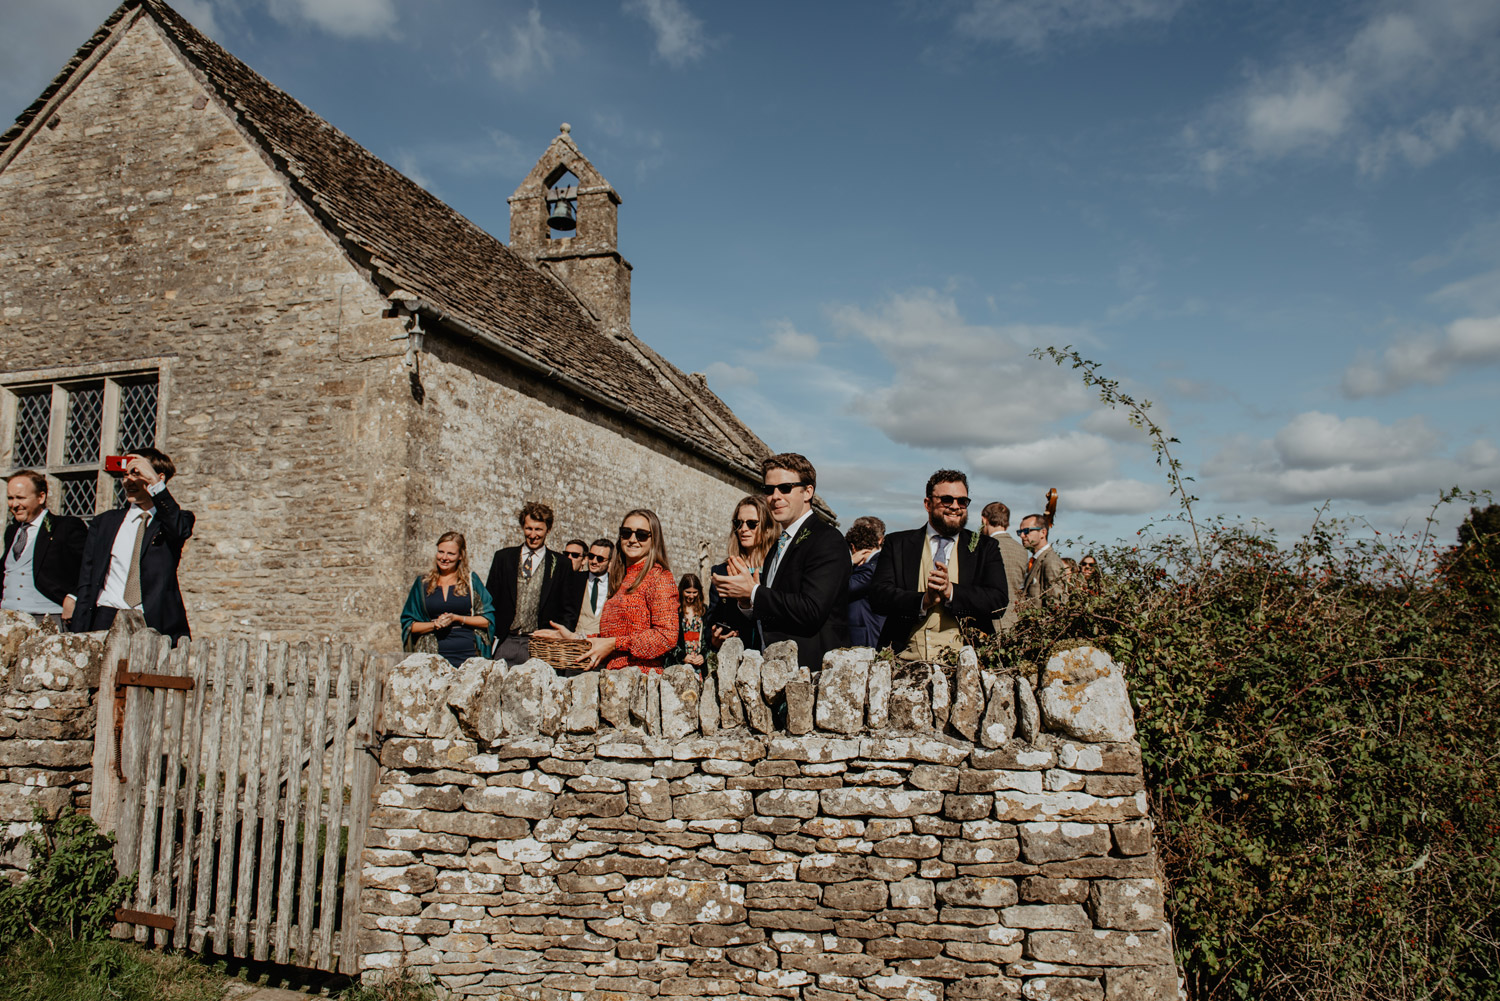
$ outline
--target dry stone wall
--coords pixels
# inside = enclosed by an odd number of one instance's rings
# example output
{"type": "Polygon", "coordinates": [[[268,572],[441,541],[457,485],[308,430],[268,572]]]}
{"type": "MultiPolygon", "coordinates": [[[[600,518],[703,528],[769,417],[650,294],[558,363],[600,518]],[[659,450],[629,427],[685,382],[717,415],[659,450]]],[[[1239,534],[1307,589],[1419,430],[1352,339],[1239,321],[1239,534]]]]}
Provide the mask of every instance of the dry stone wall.
{"type": "Polygon", "coordinates": [[[424,969],[452,994],[536,998],[787,997],[808,1001],[1177,998],[1178,987],[1134,729],[1120,668],[1101,652],[1083,648],[1055,656],[1036,680],[982,671],[969,650],[955,666],[900,664],[854,648],[831,653],[815,679],[784,645],[761,655],[730,641],[708,681],[681,667],[657,676],[624,671],[561,677],[540,660],[513,667],[476,659],[455,670],[437,656],[410,656],[388,678],[377,802],[364,854],[361,949],[367,977],[404,965],[424,969]]]}
{"type": "MultiPolygon", "coordinates": [[[[86,810],[90,803],[97,691],[105,644],[105,633],[63,634],[24,613],[0,610],[0,834],[10,840],[30,829],[36,808],[52,819],[67,808],[86,810]]],[[[23,848],[0,854],[0,878],[19,879],[29,859],[23,848]]]]}

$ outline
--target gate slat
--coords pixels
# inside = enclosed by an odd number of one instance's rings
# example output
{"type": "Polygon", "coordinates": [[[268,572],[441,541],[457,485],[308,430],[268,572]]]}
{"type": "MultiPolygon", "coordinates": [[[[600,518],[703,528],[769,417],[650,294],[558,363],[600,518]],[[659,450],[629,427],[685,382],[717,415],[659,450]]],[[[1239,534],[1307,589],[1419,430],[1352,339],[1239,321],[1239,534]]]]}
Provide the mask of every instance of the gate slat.
{"type": "Polygon", "coordinates": [[[317,887],[317,863],[320,856],[319,843],[322,815],[323,772],[330,683],[331,647],[325,641],[319,647],[317,672],[312,705],[312,724],[307,761],[307,786],[304,831],[300,852],[301,862],[296,954],[300,965],[311,965],[315,895],[317,887]]]}
{"type": "MultiPolygon", "coordinates": [[[[140,791],[146,751],[145,742],[149,704],[145,689],[125,688],[123,710],[116,710],[114,701],[110,701],[112,712],[108,724],[112,729],[116,723],[114,712],[120,711],[120,743],[117,766],[124,783],[121,806],[117,821],[116,861],[119,871],[126,875],[136,872],[139,858],[140,830],[143,800],[140,791]]],[[[153,654],[155,633],[143,630],[131,636],[126,670],[141,671],[153,654]]]]}
{"type": "Polygon", "coordinates": [[[372,804],[373,787],[378,763],[373,752],[375,740],[374,725],[381,671],[381,658],[365,652],[361,661],[359,697],[353,740],[354,766],[352,770],[349,836],[345,864],[345,880],[342,904],[342,930],[339,959],[339,972],[351,975],[359,973],[358,938],[362,859],[365,836],[372,804]]]}
{"type": "Polygon", "coordinates": [[[269,644],[262,640],[257,646],[254,672],[249,681],[249,694],[254,700],[252,722],[248,734],[249,744],[245,775],[245,789],[241,819],[241,832],[238,857],[237,894],[233,919],[233,955],[240,957],[249,957],[249,928],[254,880],[254,865],[257,843],[256,833],[259,828],[259,798],[261,782],[261,752],[264,741],[263,729],[266,706],[265,690],[268,668],[269,644]]]}
{"type": "Polygon", "coordinates": [[[209,698],[207,683],[212,645],[200,640],[190,646],[194,666],[193,670],[194,688],[190,694],[191,708],[185,723],[186,751],[183,760],[187,778],[186,801],[183,810],[183,829],[173,943],[177,949],[186,949],[189,943],[193,880],[196,872],[195,851],[198,817],[201,741],[205,715],[205,705],[209,698]]]}
{"type": "Polygon", "coordinates": [[[280,875],[277,896],[277,909],[274,942],[274,960],[283,964],[289,962],[292,925],[296,917],[293,896],[295,870],[298,858],[298,842],[301,802],[300,763],[304,748],[307,710],[311,685],[308,674],[309,648],[305,642],[298,645],[296,678],[297,690],[292,722],[292,736],[285,774],[285,804],[280,875]]]}
{"type": "Polygon", "coordinates": [[[275,905],[272,895],[274,863],[280,838],[280,772],[284,739],[287,678],[289,647],[285,641],[276,646],[272,679],[273,689],[267,736],[269,756],[263,780],[265,786],[261,809],[264,818],[257,877],[256,910],[254,929],[253,958],[259,961],[268,960],[271,948],[270,927],[275,905]]]}
{"type": "Polygon", "coordinates": [[[239,779],[242,744],[245,691],[249,672],[249,641],[241,639],[235,646],[232,668],[225,682],[228,699],[228,712],[225,719],[228,739],[227,760],[224,765],[223,804],[221,815],[214,913],[214,951],[222,954],[230,952],[232,947],[229,933],[232,903],[232,883],[235,872],[236,835],[241,817],[238,805],[240,800],[239,779]]]}
{"type": "MultiPolygon", "coordinates": [[[[166,724],[163,734],[165,744],[163,755],[166,770],[162,796],[162,815],[157,857],[156,887],[154,913],[171,916],[174,912],[174,874],[179,862],[180,849],[177,816],[181,769],[182,733],[188,692],[168,688],[163,693],[166,697],[166,724]]],[[[165,673],[174,676],[186,676],[191,655],[190,640],[184,639],[171,653],[165,673]]],[[[165,947],[170,944],[171,930],[157,928],[154,933],[155,945],[165,947]]]]}
{"type": "Polygon", "coordinates": [[[203,808],[194,852],[197,870],[195,902],[190,941],[191,951],[202,952],[208,930],[210,900],[213,881],[214,840],[217,830],[217,818],[220,751],[226,708],[224,680],[229,641],[221,638],[214,645],[212,676],[212,707],[204,721],[212,725],[211,736],[207,742],[208,756],[204,771],[203,808]]]}
{"type": "MultiPolygon", "coordinates": [[[[141,771],[142,793],[142,808],[137,890],[137,907],[152,913],[155,905],[154,896],[157,886],[155,878],[158,812],[161,802],[163,735],[167,689],[135,688],[148,698],[151,707],[149,729],[146,740],[146,758],[141,771]]],[[[161,637],[156,644],[155,656],[150,659],[148,673],[164,673],[171,647],[169,638],[161,637]]],[[[136,925],[135,940],[143,944],[151,938],[152,929],[146,925],[136,925]]]]}
{"type": "Polygon", "coordinates": [[[351,647],[346,644],[341,647],[335,709],[333,714],[334,740],[331,760],[322,884],[319,899],[319,921],[313,962],[317,968],[327,970],[333,968],[333,939],[336,921],[343,909],[336,898],[338,858],[344,815],[343,807],[348,778],[346,764],[347,754],[348,714],[350,701],[351,675],[354,665],[351,647]]]}

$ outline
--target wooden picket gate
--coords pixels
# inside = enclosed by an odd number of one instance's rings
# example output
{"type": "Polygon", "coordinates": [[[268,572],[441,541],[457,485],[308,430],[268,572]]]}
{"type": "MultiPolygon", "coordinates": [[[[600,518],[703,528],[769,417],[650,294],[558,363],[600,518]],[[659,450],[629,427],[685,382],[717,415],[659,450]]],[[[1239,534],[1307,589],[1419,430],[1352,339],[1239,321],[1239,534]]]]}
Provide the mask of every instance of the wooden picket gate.
{"type": "Polygon", "coordinates": [[[134,927],[136,941],[329,971],[357,972],[358,905],[362,850],[376,768],[373,749],[382,657],[354,653],[349,646],[268,644],[230,638],[184,641],[173,649],[168,639],[148,630],[117,640],[130,646],[105,667],[114,680],[114,700],[102,688],[96,740],[95,796],[111,797],[103,812],[117,835],[116,860],[122,874],[138,873],[137,891],[116,918],[134,927]]]}

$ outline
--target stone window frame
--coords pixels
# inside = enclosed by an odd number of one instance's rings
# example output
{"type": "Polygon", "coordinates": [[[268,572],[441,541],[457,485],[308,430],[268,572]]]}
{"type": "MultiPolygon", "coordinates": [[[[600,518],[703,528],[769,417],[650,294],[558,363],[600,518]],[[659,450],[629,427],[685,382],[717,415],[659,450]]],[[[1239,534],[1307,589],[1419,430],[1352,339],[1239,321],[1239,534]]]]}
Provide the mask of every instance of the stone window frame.
{"type": "Polygon", "coordinates": [[[77,514],[87,519],[124,503],[115,476],[104,471],[104,456],[114,454],[119,444],[121,387],[154,378],[157,389],[154,445],[162,449],[166,438],[166,419],[170,398],[172,357],[155,357],[126,362],[100,363],[0,373],[0,467],[11,472],[23,467],[16,455],[17,422],[20,398],[46,388],[51,394],[45,461],[29,466],[46,475],[53,508],[59,513],[77,514]],[[67,455],[70,395],[84,389],[102,391],[98,448],[85,459],[67,455]],[[66,482],[86,481],[91,474],[94,479],[93,511],[69,511],[64,508],[66,482]]]}

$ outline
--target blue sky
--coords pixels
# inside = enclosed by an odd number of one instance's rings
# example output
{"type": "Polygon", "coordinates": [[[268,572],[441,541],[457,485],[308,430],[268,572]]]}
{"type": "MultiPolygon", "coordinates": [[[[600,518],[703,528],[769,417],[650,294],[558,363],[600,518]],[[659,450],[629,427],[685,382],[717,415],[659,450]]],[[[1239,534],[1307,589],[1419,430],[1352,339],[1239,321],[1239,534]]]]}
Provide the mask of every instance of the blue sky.
{"type": "MultiPolygon", "coordinates": [[[[1179,445],[1203,513],[1227,512],[1299,532],[1323,502],[1385,530],[1423,516],[1441,488],[1500,489],[1500,4],[1490,0],[1396,0],[1360,4],[1154,0],[960,0],[919,3],[736,4],[659,0],[548,5],[502,0],[190,0],[178,8],[251,66],[503,240],[508,232],[507,198],[565,120],[581,149],[621,193],[620,248],[633,265],[633,328],[683,369],[707,372],[713,387],[775,448],[806,452],[820,468],[820,489],[843,517],[876,512],[896,527],[918,522],[925,475],[941,465],[968,469],[977,500],[1004,499],[1017,514],[1039,507],[1048,486],[1060,488],[1060,534],[1110,540],[1174,510],[1144,440],[1069,373],[1027,357],[1034,346],[1072,344],[1153,408],[1179,445]]],[[[0,114],[19,113],[113,6],[99,0],[0,0],[0,114]]]]}

